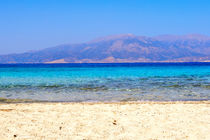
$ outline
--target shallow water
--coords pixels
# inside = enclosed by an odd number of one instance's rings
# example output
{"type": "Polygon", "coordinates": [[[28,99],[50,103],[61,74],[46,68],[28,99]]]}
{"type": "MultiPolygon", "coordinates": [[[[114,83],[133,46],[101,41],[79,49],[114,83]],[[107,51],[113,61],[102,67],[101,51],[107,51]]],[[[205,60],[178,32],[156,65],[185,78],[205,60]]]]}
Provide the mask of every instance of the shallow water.
{"type": "Polygon", "coordinates": [[[149,101],[147,100],[156,101],[170,101],[203,100],[210,100],[210,63],[167,63],[163,64],[159,63],[136,63],[134,64],[46,64],[28,64],[0,65],[0,97],[12,99],[28,99],[44,101],[140,101],[149,101]]]}

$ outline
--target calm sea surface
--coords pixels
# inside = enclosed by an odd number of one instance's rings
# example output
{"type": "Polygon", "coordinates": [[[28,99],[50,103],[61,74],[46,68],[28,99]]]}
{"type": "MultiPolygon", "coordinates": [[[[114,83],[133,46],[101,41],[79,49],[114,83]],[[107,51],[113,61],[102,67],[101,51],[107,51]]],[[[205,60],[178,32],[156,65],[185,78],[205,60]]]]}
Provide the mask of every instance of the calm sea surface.
{"type": "Polygon", "coordinates": [[[0,97],[4,98],[19,99],[30,99],[44,101],[120,101],[155,101],[200,100],[210,100],[210,63],[153,63],[135,63],[131,64],[15,64],[8,65],[4,64],[0,65],[0,97]]]}

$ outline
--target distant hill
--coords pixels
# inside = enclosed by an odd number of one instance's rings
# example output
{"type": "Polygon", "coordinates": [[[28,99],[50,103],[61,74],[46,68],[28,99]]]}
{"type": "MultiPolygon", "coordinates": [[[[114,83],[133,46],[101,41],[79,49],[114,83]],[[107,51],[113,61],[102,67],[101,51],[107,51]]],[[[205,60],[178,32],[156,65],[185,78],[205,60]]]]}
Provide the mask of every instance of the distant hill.
{"type": "Polygon", "coordinates": [[[210,37],[206,36],[193,34],[193,35],[178,36],[170,35],[164,35],[153,37],[137,36],[130,34],[124,34],[126,35],[107,36],[109,37],[100,38],[86,43],[78,44],[70,44],[62,45],[37,51],[27,52],[19,54],[0,55],[0,63],[112,63],[135,62],[206,62],[210,62],[210,37]]]}

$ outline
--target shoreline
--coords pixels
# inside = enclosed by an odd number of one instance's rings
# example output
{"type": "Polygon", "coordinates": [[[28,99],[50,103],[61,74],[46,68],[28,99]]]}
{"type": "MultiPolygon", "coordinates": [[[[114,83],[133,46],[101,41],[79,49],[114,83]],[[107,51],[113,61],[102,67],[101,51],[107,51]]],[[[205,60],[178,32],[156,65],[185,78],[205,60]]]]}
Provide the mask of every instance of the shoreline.
{"type": "Polygon", "coordinates": [[[58,103],[69,104],[177,104],[181,103],[186,104],[199,104],[201,103],[210,104],[210,100],[190,100],[184,101],[180,100],[170,101],[146,101],[142,100],[132,101],[43,101],[27,99],[16,99],[0,98],[0,105],[3,104],[37,104],[54,104],[58,103]]]}

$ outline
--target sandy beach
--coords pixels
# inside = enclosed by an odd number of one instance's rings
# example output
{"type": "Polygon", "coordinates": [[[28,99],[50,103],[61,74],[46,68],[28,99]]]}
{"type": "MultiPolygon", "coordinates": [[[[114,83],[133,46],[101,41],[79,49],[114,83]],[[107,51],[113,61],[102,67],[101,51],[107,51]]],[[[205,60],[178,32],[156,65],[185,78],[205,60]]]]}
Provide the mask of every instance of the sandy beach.
{"type": "Polygon", "coordinates": [[[210,139],[210,104],[209,100],[204,102],[154,102],[110,103],[30,103],[8,104],[0,104],[0,138],[3,139],[74,139],[119,139],[123,140],[132,139],[144,139],[148,140],[177,139],[184,140],[182,139],[199,140],[210,139]]]}

